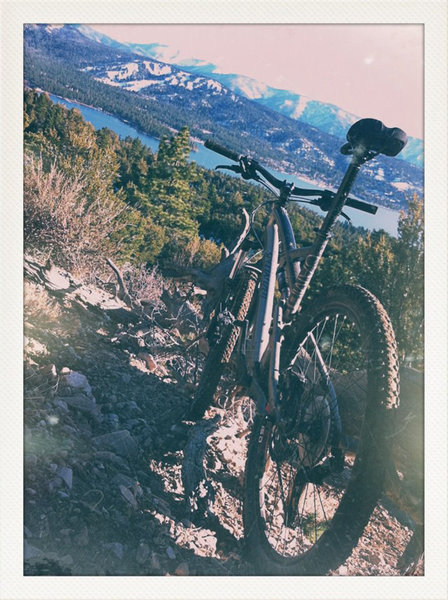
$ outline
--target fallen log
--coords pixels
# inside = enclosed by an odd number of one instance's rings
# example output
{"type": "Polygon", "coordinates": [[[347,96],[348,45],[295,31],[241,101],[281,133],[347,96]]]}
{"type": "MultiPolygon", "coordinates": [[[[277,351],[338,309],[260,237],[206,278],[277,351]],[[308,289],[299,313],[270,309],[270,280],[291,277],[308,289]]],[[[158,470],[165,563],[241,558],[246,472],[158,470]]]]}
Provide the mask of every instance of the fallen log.
{"type": "Polygon", "coordinates": [[[182,464],[182,479],[186,501],[186,511],[188,516],[193,512],[196,514],[209,514],[210,510],[210,503],[213,502],[213,488],[207,479],[204,464],[204,459],[207,448],[207,438],[219,428],[220,416],[216,415],[210,419],[203,419],[194,424],[190,432],[184,451],[184,458],[182,464]]]}

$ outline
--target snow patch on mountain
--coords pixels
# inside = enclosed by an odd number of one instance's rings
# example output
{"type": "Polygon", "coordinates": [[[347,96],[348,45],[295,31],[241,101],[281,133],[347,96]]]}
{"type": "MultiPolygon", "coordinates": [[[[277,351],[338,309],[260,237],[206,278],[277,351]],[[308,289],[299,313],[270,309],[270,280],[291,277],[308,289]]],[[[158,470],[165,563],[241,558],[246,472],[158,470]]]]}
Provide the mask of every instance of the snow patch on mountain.
{"type": "Polygon", "coordinates": [[[150,61],[143,61],[147,72],[153,75],[160,76],[166,75],[171,73],[173,71],[169,65],[164,65],[150,61]]]}
{"type": "Polygon", "coordinates": [[[50,33],[54,31],[59,30],[65,26],[62,24],[47,24],[45,30],[50,33]]]}
{"type": "Polygon", "coordinates": [[[400,191],[406,191],[412,188],[412,187],[409,183],[405,182],[392,182],[391,185],[400,191]]]}
{"type": "Polygon", "coordinates": [[[126,82],[121,86],[125,89],[129,91],[138,92],[143,89],[152,85],[156,85],[158,82],[154,80],[150,80],[145,79],[141,80],[137,80],[132,82],[126,82]]]}
{"type": "Polygon", "coordinates": [[[223,90],[223,86],[219,83],[212,79],[210,79],[206,81],[207,89],[209,89],[214,90],[220,92],[223,90]]]}
{"type": "MultiPolygon", "coordinates": [[[[220,74],[217,78],[223,82],[228,88],[249,99],[254,100],[268,95],[269,87],[264,83],[256,80],[252,78],[240,75],[226,74],[220,74]]],[[[213,73],[214,77],[218,75],[218,73],[213,73]]]]}
{"type": "Polygon", "coordinates": [[[294,109],[290,115],[291,117],[295,119],[299,119],[299,118],[305,110],[309,101],[309,99],[304,96],[300,96],[299,100],[295,106],[294,109]]]}
{"type": "Polygon", "coordinates": [[[106,72],[108,78],[112,81],[127,80],[133,77],[137,72],[138,74],[139,67],[138,63],[128,63],[123,65],[117,70],[109,70],[106,72]]]}

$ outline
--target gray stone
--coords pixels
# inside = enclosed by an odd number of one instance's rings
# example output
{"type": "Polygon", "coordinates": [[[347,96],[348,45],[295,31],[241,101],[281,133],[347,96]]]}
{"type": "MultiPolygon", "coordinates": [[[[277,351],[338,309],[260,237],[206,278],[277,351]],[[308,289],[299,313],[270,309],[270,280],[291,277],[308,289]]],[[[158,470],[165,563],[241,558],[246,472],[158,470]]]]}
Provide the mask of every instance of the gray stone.
{"type": "Polygon", "coordinates": [[[82,374],[75,371],[64,374],[61,381],[61,384],[69,387],[83,392],[88,395],[92,395],[92,389],[87,379],[83,374],[82,374]]]}
{"type": "Polygon", "coordinates": [[[31,531],[28,527],[24,526],[24,533],[25,537],[29,538],[33,537],[33,535],[31,531]]]}
{"type": "Polygon", "coordinates": [[[130,487],[134,485],[135,481],[136,480],[121,473],[118,473],[112,478],[111,483],[119,487],[121,486],[130,487]]]}
{"type": "Polygon", "coordinates": [[[104,546],[106,549],[111,550],[114,555],[119,559],[122,560],[124,555],[124,548],[122,544],[117,542],[114,542],[110,543],[105,543],[104,546]]]}
{"type": "Polygon", "coordinates": [[[166,549],[166,553],[168,557],[172,560],[173,560],[177,557],[176,556],[175,552],[171,546],[168,546],[166,549]]]}
{"type": "Polygon", "coordinates": [[[96,409],[96,403],[94,398],[90,396],[83,394],[75,394],[71,396],[58,397],[58,400],[63,402],[70,407],[88,413],[93,413],[96,409]]]}
{"type": "Polygon", "coordinates": [[[99,449],[110,450],[124,457],[131,458],[135,458],[138,452],[138,448],[135,441],[127,430],[118,430],[120,431],[113,432],[96,437],[92,439],[93,442],[99,449]]]}
{"type": "Polygon", "coordinates": [[[25,539],[24,544],[24,560],[27,560],[31,558],[42,556],[44,552],[38,548],[29,544],[25,539]]]}
{"type": "Polygon", "coordinates": [[[130,413],[136,413],[141,415],[142,411],[135,401],[129,401],[127,402],[121,402],[116,405],[116,408],[125,412],[130,413]]]}
{"type": "Polygon", "coordinates": [[[74,427],[67,424],[64,424],[61,428],[63,432],[69,435],[74,436],[75,436],[78,434],[78,430],[74,427]]]}
{"type": "Polygon", "coordinates": [[[126,501],[135,509],[137,509],[138,505],[136,500],[133,494],[128,487],[124,486],[125,485],[120,485],[120,490],[121,494],[126,501]]]}
{"type": "Polygon", "coordinates": [[[68,411],[68,406],[66,402],[61,398],[60,397],[56,397],[54,400],[54,405],[63,411],[66,412],[68,411]]]}
{"type": "Polygon", "coordinates": [[[119,424],[119,416],[114,413],[110,413],[106,415],[104,420],[107,425],[113,430],[118,430],[119,424]]]}
{"type": "Polygon", "coordinates": [[[151,570],[155,570],[157,571],[161,569],[161,565],[158,556],[153,552],[151,557],[151,561],[150,566],[151,570]]]}
{"type": "Polygon", "coordinates": [[[57,474],[65,483],[69,489],[72,489],[73,476],[73,472],[71,468],[66,467],[62,467],[57,470],[57,474]]]}
{"type": "Polygon", "coordinates": [[[89,543],[89,539],[88,530],[86,526],[84,526],[81,531],[78,535],[74,537],[74,543],[79,546],[83,547],[88,545],[89,543]]]}
{"type": "Polygon", "coordinates": [[[52,492],[61,488],[63,484],[63,480],[59,477],[55,477],[49,482],[48,487],[50,492],[52,492]]]}
{"type": "Polygon", "coordinates": [[[110,462],[125,470],[129,471],[129,466],[127,461],[121,457],[112,452],[108,451],[99,451],[95,453],[95,459],[101,461],[110,462]]]}
{"type": "Polygon", "coordinates": [[[36,455],[34,454],[26,454],[25,457],[25,462],[26,466],[31,467],[37,466],[36,465],[38,460],[36,455]]]}
{"type": "Polygon", "coordinates": [[[150,551],[149,545],[144,542],[140,542],[136,552],[136,560],[138,564],[142,564],[146,563],[149,557],[150,551]]]}

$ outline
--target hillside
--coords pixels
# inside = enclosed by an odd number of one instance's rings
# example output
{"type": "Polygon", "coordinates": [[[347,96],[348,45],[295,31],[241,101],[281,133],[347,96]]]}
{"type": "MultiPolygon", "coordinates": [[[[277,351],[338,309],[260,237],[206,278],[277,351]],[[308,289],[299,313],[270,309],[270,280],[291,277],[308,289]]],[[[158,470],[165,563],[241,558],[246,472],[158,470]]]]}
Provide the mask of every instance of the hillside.
{"type": "MultiPolygon", "coordinates": [[[[147,306],[146,313],[134,313],[113,294],[85,285],[57,266],[50,267],[26,257],[25,348],[25,575],[221,575],[254,575],[253,566],[247,561],[242,536],[241,508],[242,480],[248,432],[240,407],[223,400],[221,406],[210,409],[206,416],[208,447],[204,462],[205,474],[215,493],[206,513],[187,511],[182,469],[188,439],[199,426],[181,419],[191,399],[197,367],[201,368],[202,356],[189,342],[196,329],[193,317],[199,306],[189,305],[182,293],[177,297],[186,312],[180,321],[159,301],[156,317],[147,306]]],[[[385,497],[376,509],[353,555],[331,576],[422,574],[422,565],[407,566],[419,557],[411,552],[409,558],[400,559],[412,535],[413,520],[385,497]]]]}

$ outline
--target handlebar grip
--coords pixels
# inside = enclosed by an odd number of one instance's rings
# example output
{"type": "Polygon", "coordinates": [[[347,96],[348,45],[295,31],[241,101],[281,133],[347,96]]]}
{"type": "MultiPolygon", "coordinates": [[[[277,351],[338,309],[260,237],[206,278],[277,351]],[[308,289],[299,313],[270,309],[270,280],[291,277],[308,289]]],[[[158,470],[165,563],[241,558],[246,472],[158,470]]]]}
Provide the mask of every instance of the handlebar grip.
{"type": "Polygon", "coordinates": [[[354,208],[371,214],[376,214],[378,207],[374,205],[357,200],[349,197],[345,202],[345,206],[354,208]]]}
{"type": "Polygon", "coordinates": [[[230,150],[211,140],[206,140],[204,144],[205,147],[233,161],[238,162],[240,155],[230,150]]]}

